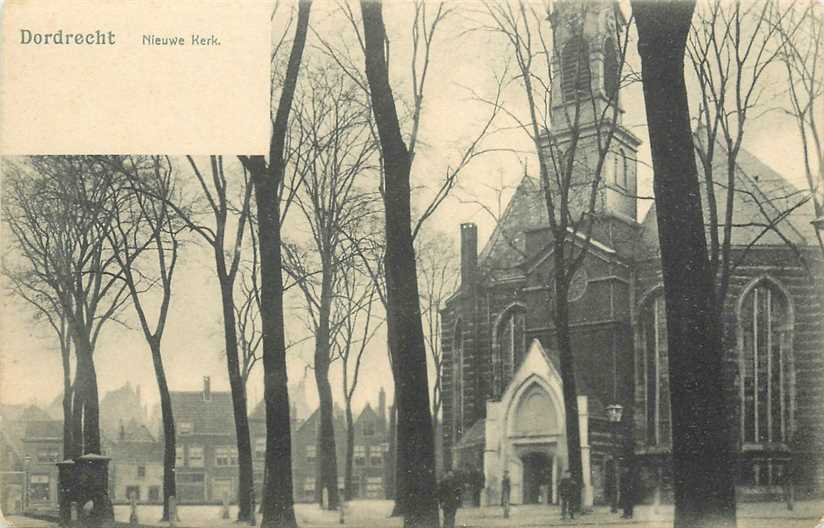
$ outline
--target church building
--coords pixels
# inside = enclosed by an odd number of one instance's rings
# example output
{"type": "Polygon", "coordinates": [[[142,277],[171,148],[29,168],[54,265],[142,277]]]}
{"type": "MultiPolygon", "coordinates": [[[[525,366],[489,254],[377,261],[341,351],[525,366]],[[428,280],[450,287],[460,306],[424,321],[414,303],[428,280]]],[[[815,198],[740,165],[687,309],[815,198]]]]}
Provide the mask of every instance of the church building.
{"type": "MultiPolygon", "coordinates": [[[[666,324],[655,205],[640,219],[637,213],[636,151],[641,141],[621,124],[621,109],[614,114],[614,130],[592,214],[591,238],[575,231],[565,244],[587,255],[569,283],[568,301],[579,416],[566,416],[554,321],[553,255],[557,249],[551,229],[541,179],[525,174],[486,245],[479,251],[476,225],[461,224],[461,284],[442,310],[444,453],[447,467],[482,469],[485,475],[484,504],[499,504],[502,475],[509,472],[512,503],[558,502],[558,482],[568,464],[566,420],[579,420],[585,506],[611,502],[621,467],[630,467],[638,474],[640,501],[646,503],[672,500],[671,433],[666,324]]],[[[741,499],[779,495],[783,475],[790,470],[799,492],[821,495],[824,489],[824,265],[816,240],[815,220],[810,203],[790,210],[792,185],[744,149],[737,157],[735,210],[731,241],[732,270],[722,316],[725,361],[729,383],[728,406],[735,433],[737,490],[741,499]]],[[[558,53],[553,65],[552,129],[546,133],[562,146],[572,137],[568,118],[570,105],[593,109],[579,114],[576,158],[584,172],[598,156],[596,116],[605,105],[618,105],[614,42],[617,24],[627,24],[615,3],[605,0],[588,4],[582,13],[580,2],[558,1],[551,19],[558,53]]],[[[723,171],[727,153],[719,144],[716,164],[723,171]]],[[[719,204],[726,203],[725,189],[715,189],[719,204]]],[[[587,184],[576,187],[589,198],[587,184]]]]}

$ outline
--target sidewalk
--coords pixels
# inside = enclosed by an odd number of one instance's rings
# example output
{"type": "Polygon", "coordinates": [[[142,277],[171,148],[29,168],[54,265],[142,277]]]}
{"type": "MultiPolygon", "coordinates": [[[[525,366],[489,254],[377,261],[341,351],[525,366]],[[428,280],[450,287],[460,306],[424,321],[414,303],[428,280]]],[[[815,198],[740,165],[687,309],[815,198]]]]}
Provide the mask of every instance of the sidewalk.
{"type": "MultiPolygon", "coordinates": [[[[496,528],[564,526],[568,527],[605,526],[612,528],[672,528],[673,506],[660,506],[657,511],[651,506],[636,506],[634,519],[620,519],[620,513],[611,513],[608,507],[596,507],[593,512],[579,516],[574,520],[561,520],[558,506],[529,505],[525,506],[513,506],[510,519],[503,519],[501,507],[465,508],[458,511],[456,526],[468,528],[485,527],[496,528]]],[[[738,528],[814,528],[824,513],[824,501],[806,501],[797,503],[793,511],[788,511],[783,503],[750,503],[738,505],[738,528]]],[[[392,501],[363,500],[348,502],[344,512],[345,526],[363,528],[400,528],[403,524],[401,518],[388,518],[392,508],[392,501]]],[[[222,519],[220,506],[184,506],[180,507],[178,528],[240,528],[246,525],[235,522],[237,511],[235,507],[230,508],[230,520],[222,519]]],[[[321,510],[316,504],[298,504],[295,508],[299,526],[307,528],[319,528],[340,526],[340,512],[321,510]]],[[[156,506],[144,506],[137,509],[141,525],[167,527],[168,523],[159,523],[160,509],[156,506]]],[[[121,522],[128,521],[129,510],[127,506],[116,506],[115,511],[116,519],[121,522]]]]}
{"type": "Polygon", "coordinates": [[[0,528],[6,528],[7,525],[10,528],[57,528],[57,524],[45,521],[20,516],[12,515],[10,516],[6,516],[6,525],[0,524],[0,528]]]}

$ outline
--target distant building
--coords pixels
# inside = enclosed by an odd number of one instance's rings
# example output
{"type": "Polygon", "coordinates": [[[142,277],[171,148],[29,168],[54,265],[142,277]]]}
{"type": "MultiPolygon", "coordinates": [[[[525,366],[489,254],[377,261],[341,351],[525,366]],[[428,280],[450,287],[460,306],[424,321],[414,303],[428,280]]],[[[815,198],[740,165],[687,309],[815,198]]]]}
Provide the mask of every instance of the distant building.
{"type": "Polygon", "coordinates": [[[23,442],[24,470],[28,476],[28,491],[26,501],[30,510],[57,508],[58,503],[57,491],[57,479],[58,475],[56,463],[63,460],[63,422],[56,420],[36,420],[27,423],[23,442]]]}
{"type": "Polygon", "coordinates": [[[133,386],[128,382],[121,387],[105,393],[100,401],[100,425],[101,433],[111,438],[116,438],[119,432],[119,425],[133,421],[143,425],[147,424],[147,415],[145,405],[143,401],[140,386],[133,386]]]}
{"type": "Polygon", "coordinates": [[[25,479],[24,462],[21,439],[13,439],[6,429],[6,422],[0,414],[0,509],[7,513],[20,513],[23,508],[23,492],[25,479]]]}
{"type": "Polygon", "coordinates": [[[204,377],[202,391],[172,391],[171,396],[176,432],[176,484],[177,498],[180,503],[220,503],[226,495],[232,500],[236,500],[238,477],[238,458],[232,400],[229,392],[211,392],[210,378],[204,377]]]}
{"type": "MultiPolygon", "coordinates": [[[[385,394],[381,388],[377,413],[368,403],[355,419],[355,435],[353,465],[353,485],[355,498],[384,498],[388,496],[386,484],[389,470],[389,426],[387,420],[385,394]]],[[[318,484],[317,443],[320,413],[317,409],[304,420],[292,419],[292,462],[294,499],[298,502],[313,502],[316,498],[316,488],[318,484]]],[[[262,401],[250,417],[250,421],[253,438],[256,490],[260,490],[263,478],[263,466],[265,455],[265,415],[262,401]]],[[[344,484],[346,453],[346,423],[343,411],[336,406],[334,422],[338,469],[338,487],[343,490],[344,484]]],[[[299,414],[293,405],[292,415],[299,414]]]]}
{"type": "Polygon", "coordinates": [[[121,426],[117,436],[109,447],[111,460],[109,468],[110,498],[114,503],[128,503],[133,494],[140,503],[162,503],[163,471],[163,445],[154,438],[146,426],[133,420],[121,426]]]}

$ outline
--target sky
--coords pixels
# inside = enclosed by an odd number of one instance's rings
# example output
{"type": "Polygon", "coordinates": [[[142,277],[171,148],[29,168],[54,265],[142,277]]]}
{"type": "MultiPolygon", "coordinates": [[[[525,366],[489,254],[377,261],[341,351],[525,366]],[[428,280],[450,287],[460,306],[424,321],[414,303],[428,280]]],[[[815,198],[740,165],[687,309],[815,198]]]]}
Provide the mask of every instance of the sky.
{"type": "MultiPolygon", "coordinates": [[[[490,107],[473,99],[470,89],[486,97],[494,96],[494,72],[502,72],[507,50],[496,36],[472,30],[480,4],[462,1],[442,25],[434,41],[420,133],[421,142],[413,169],[413,182],[416,187],[415,204],[420,211],[447,169],[452,168],[487,116],[490,107]]],[[[165,366],[171,390],[199,390],[204,376],[212,378],[212,390],[228,390],[218,286],[209,249],[193,242],[186,247],[174,284],[174,296],[163,346],[165,366]]],[[[481,246],[493,231],[494,221],[474,202],[479,201],[495,209],[496,189],[502,189],[506,200],[525,171],[535,175],[537,167],[529,139],[523,133],[511,130],[511,122],[501,120],[482,145],[501,150],[474,160],[460,175],[458,186],[427,223],[431,236],[442,236],[456,245],[460,223],[477,222],[481,246]]],[[[0,346],[0,403],[47,403],[62,392],[62,376],[57,342],[50,330],[32,319],[30,309],[23,303],[4,294],[0,326],[4,338],[0,346]]],[[[150,354],[133,315],[124,316],[129,327],[111,324],[104,330],[95,354],[100,395],[128,383],[140,386],[150,405],[158,400],[150,354]]],[[[776,109],[762,115],[748,127],[744,146],[799,187],[804,184],[800,148],[794,122],[776,109]]],[[[405,2],[388,3],[385,15],[391,45],[391,74],[395,92],[409,97],[410,6],[405,2]]],[[[624,124],[644,142],[639,150],[639,195],[652,195],[652,174],[641,87],[638,83],[623,89],[624,124]]],[[[376,405],[378,389],[385,388],[391,401],[392,389],[384,333],[379,333],[371,344],[362,367],[364,373],[354,399],[356,409],[369,401],[376,405]]],[[[312,339],[288,352],[290,384],[306,376],[306,398],[313,406],[317,400],[311,368],[312,339]]],[[[330,39],[352,39],[351,30],[329,3],[316,2],[312,15],[314,30],[330,39]]],[[[289,296],[285,315],[288,338],[294,342],[307,336],[300,298],[289,296]]],[[[250,410],[262,397],[261,368],[256,368],[248,391],[250,410]]],[[[523,113],[522,99],[515,88],[505,93],[505,104],[514,111],[523,113]]],[[[283,230],[286,237],[301,238],[304,228],[289,217],[283,230]]],[[[320,42],[310,34],[306,55],[317,58],[320,42]]],[[[781,90],[782,77],[777,71],[766,78],[777,93],[781,90]]],[[[337,398],[340,394],[340,369],[334,364],[331,375],[337,398]]],[[[628,62],[639,70],[633,31],[628,62]]],[[[649,201],[639,204],[639,217],[649,208],[649,201]]],[[[286,19],[280,15],[275,18],[275,27],[286,19]]]]}

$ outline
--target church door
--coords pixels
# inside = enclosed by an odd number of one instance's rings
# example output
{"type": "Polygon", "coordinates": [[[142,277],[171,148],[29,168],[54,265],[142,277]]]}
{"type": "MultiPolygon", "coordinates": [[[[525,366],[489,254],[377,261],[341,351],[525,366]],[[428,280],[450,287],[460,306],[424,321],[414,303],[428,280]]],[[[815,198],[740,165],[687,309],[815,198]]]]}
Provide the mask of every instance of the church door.
{"type": "Polygon", "coordinates": [[[523,504],[537,504],[543,502],[552,502],[547,498],[551,497],[551,484],[553,480],[551,459],[547,454],[534,452],[522,456],[523,470],[523,504]]]}

